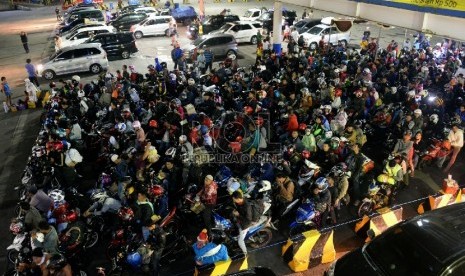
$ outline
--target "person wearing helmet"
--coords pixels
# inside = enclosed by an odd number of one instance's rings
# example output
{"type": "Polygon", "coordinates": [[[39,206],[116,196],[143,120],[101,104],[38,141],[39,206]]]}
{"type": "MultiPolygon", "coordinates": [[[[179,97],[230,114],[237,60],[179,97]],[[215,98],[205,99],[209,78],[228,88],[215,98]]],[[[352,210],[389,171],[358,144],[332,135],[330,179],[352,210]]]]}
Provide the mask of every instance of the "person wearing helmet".
{"type": "Polygon", "coordinates": [[[145,133],[142,127],[141,128],[141,123],[137,120],[135,121],[134,121],[132,125],[135,131],[136,135],[136,149],[140,149],[145,140],[145,133]]]}
{"type": "Polygon", "coordinates": [[[429,118],[429,120],[423,132],[424,134],[425,139],[436,137],[440,139],[442,139],[441,135],[444,128],[442,121],[440,121],[439,116],[436,114],[432,114],[429,118]]]}
{"type": "MultiPolygon", "coordinates": [[[[443,171],[444,173],[448,173],[454,164],[459,153],[464,144],[464,135],[463,130],[460,129],[458,124],[453,124],[452,128],[447,138],[450,142],[453,150],[452,149],[452,154],[449,162],[445,169],[443,171]]],[[[438,166],[441,168],[445,160],[446,156],[443,157],[439,159],[438,160],[438,166]]]]}
{"type": "Polygon", "coordinates": [[[166,234],[162,227],[161,227],[156,223],[160,220],[160,216],[153,215],[149,221],[145,225],[149,231],[149,235],[147,239],[147,243],[150,249],[153,250],[150,261],[150,267],[151,271],[150,275],[157,276],[159,275],[159,263],[166,245],[166,234]]]}
{"type": "Polygon", "coordinates": [[[422,114],[422,110],[420,109],[415,109],[414,112],[413,119],[414,125],[412,129],[412,133],[417,133],[418,131],[422,131],[424,126],[424,123],[422,114]]]}
{"type": "Polygon", "coordinates": [[[273,212],[274,215],[279,216],[283,213],[287,205],[294,200],[294,195],[295,185],[293,181],[283,172],[278,172],[275,179],[277,186],[276,203],[275,208],[276,212],[273,212]]]}
{"type": "Polygon", "coordinates": [[[324,141],[322,149],[318,149],[314,159],[317,164],[321,167],[323,171],[327,172],[336,164],[337,160],[337,155],[334,154],[331,149],[329,141],[324,141]]]}
{"type": "Polygon", "coordinates": [[[71,266],[67,261],[65,257],[61,254],[57,253],[52,255],[51,255],[48,261],[47,262],[47,269],[49,273],[48,275],[65,276],[72,276],[73,274],[71,267],[71,266]]]}
{"type": "Polygon", "coordinates": [[[305,134],[303,136],[301,141],[304,148],[304,149],[309,151],[313,153],[317,151],[317,146],[315,138],[310,128],[306,128],[305,130],[305,134]]]}
{"type": "Polygon", "coordinates": [[[347,192],[348,192],[349,183],[349,179],[348,175],[337,166],[334,166],[330,174],[326,178],[329,185],[329,189],[331,196],[331,201],[330,212],[332,223],[335,224],[337,223],[337,219],[339,215],[338,213],[340,209],[341,203],[342,202],[347,205],[349,204],[350,198],[347,192]]]}
{"type": "Polygon", "coordinates": [[[391,185],[395,185],[395,184],[400,182],[404,179],[402,167],[396,160],[397,159],[391,159],[386,165],[383,170],[383,174],[379,175],[377,179],[379,181],[377,182],[385,183],[391,185]]]}
{"type": "Polygon", "coordinates": [[[212,228],[211,221],[212,213],[217,203],[217,194],[218,186],[214,179],[212,175],[206,175],[204,181],[204,185],[202,189],[197,193],[196,197],[196,201],[199,201],[204,204],[205,208],[202,214],[205,225],[209,233],[211,233],[211,226],[212,228]]]}
{"type": "Polygon", "coordinates": [[[392,150],[392,155],[394,156],[404,154],[407,156],[408,163],[411,171],[411,174],[412,178],[414,174],[413,155],[414,151],[413,147],[412,134],[410,131],[406,131],[403,136],[403,139],[398,139],[393,151],[392,150]]]}
{"type": "Polygon", "coordinates": [[[48,222],[44,220],[43,220],[39,222],[39,226],[38,228],[40,233],[44,234],[44,238],[42,242],[37,238],[38,236],[36,232],[32,232],[31,237],[34,247],[39,247],[43,248],[44,251],[48,253],[55,253],[57,252],[58,240],[58,235],[54,227],[48,224],[48,222]]]}
{"type": "Polygon", "coordinates": [[[208,232],[207,229],[203,229],[199,234],[196,242],[192,246],[195,256],[194,258],[196,265],[201,266],[206,265],[213,264],[220,261],[225,261],[229,259],[228,252],[226,246],[222,244],[218,245],[212,242],[209,242],[208,232]]]}
{"type": "Polygon", "coordinates": [[[246,235],[250,228],[254,227],[259,221],[265,209],[263,200],[259,199],[254,200],[250,200],[244,197],[242,191],[236,191],[232,193],[233,206],[234,210],[232,212],[233,217],[238,223],[239,227],[238,244],[244,255],[247,256],[247,249],[245,243],[245,239],[246,235]]]}
{"type": "Polygon", "coordinates": [[[154,209],[153,205],[148,199],[148,195],[147,190],[139,190],[137,194],[136,211],[135,209],[134,219],[137,225],[142,228],[142,233],[144,241],[148,240],[149,235],[149,231],[146,225],[150,222],[151,218],[154,214],[154,209]]]}
{"type": "Polygon", "coordinates": [[[189,174],[193,158],[193,148],[192,144],[188,141],[188,139],[186,135],[181,135],[179,138],[179,143],[178,148],[180,148],[180,154],[182,166],[182,176],[183,186],[187,185],[188,181],[189,174]]]}
{"type": "Polygon", "coordinates": [[[91,199],[94,203],[84,212],[83,216],[88,217],[92,215],[95,216],[101,216],[107,214],[116,214],[119,210],[121,208],[121,204],[119,200],[113,198],[108,196],[107,192],[102,189],[100,190],[95,190],[91,195],[91,199]]]}
{"type": "Polygon", "coordinates": [[[315,209],[320,212],[321,218],[321,227],[325,227],[327,223],[327,220],[331,206],[332,201],[331,200],[331,194],[329,188],[328,190],[329,185],[328,180],[324,177],[320,177],[316,180],[312,191],[312,195],[311,199],[315,205],[315,209]]]}
{"type": "Polygon", "coordinates": [[[71,125],[69,135],[68,133],[68,137],[71,142],[75,142],[82,139],[82,130],[77,117],[74,117],[71,121],[71,125]]]}

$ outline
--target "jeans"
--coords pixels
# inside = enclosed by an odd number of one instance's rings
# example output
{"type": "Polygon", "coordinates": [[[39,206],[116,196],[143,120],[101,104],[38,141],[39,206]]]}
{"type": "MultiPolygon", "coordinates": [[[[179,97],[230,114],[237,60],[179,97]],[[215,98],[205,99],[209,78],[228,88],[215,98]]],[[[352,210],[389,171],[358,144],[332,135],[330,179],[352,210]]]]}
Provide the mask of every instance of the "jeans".
{"type": "Polygon", "coordinates": [[[143,240],[146,241],[147,241],[148,237],[149,239],[150,233],[150,229],[149,231],[148,227],[144,226],[142,226],[142,232],[143,240]]]}
{"type": "Polygon", "coordinates": [[[453,165],[454,164],[459,153],[461,149],[461,147],[453,147],[452,155],[448,164],[446,168],[445,167],[445,171],[446,171],[450,170],[453,165]]]}
{"type": "Polygon", "coordinates": [[[247,233],[250,228],[250,225],[248,228],[244,229],[240,229],[239,232],[238,240],[238,244],[240,248],[244,254],[247,254],[247,249],[245,243],[245,238],[247,233]]]}
{"type": "Polygon", "coordinates": [[[205,208],[202,213],[202,218],[203,216],[204,223],[209,235],[211,236],[212,223],[211,222],[212,212],[214,208],[214,206],[205,204],[205,208]]]}

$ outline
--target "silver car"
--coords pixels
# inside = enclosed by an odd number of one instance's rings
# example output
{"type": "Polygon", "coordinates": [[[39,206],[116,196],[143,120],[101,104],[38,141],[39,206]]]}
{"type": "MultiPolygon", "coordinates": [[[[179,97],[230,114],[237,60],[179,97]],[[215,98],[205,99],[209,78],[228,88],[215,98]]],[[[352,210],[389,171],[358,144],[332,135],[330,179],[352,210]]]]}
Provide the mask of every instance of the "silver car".
{"type": "Polygon", "coordinates": [[[205,35],[193,41],[190,45],[183,49],[184,53],[189,53],[188,57],[191,58],[196,48],[198,50],[203,48],[205,46],[216,56],[233,56],[231,55],[237,56],[238,51],[237,42],[233,35],[221,33],[211,34],[205,35]]]}
{"type": "Polygon", "coordinates": [[[47,60],[37,66],[39,75],[48,80],[52,79],[57,75],[71,74],[72,73],[89,71],[94,74],[98,74],[103,70],[107,70],[109,65],[108,64],[107,54],[99,43],[90,43],[88,44],[82,44],[63,48],[54,54],[47,60]]]}

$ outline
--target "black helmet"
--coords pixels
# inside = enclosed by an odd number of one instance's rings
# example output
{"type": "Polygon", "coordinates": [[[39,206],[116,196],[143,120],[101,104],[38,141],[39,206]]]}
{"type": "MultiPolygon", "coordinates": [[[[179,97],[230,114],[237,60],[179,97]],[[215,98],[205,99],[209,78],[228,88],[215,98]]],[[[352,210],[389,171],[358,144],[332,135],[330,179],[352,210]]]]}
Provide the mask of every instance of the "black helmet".
{"type": "Polygon", "coordinates": [[[48,269],[59,270],[66,266],[67,264],[67,262],[65,258],[62,254],[57,253],[52,255],[47,263],[47,267],[48,269]]]}

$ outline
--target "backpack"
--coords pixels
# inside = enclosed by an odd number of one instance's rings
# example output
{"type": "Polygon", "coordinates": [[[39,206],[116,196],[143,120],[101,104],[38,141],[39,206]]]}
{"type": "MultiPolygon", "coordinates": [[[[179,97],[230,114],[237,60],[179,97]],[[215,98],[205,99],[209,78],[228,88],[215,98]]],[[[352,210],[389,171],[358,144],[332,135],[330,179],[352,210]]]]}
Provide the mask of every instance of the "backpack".
{"type": "Polygon", "coordinates": [[[252,213],[252,220],[253,222],[257,222],[260,218],[264,211],[264,203],[262,200],[258,199],[254,200],[249,200],[249,204],[251,205],[252,213]]]}

